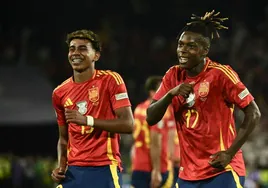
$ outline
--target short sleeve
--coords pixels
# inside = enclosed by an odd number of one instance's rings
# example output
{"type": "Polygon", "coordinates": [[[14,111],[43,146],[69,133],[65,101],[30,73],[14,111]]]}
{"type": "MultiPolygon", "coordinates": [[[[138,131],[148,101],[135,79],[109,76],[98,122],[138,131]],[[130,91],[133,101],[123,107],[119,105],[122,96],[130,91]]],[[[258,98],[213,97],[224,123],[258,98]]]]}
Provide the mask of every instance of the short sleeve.
{"type": "Polygon", "coordinates": [[[173,75],[174,71],[175,68],[176,70],[176,67],[174,66],[172,67],[168,70],[164,76],[160,85],[153,98],[155,100],[159,100],[164,96],[165,96],[170,89],[172,89],[171,83],[171,79],[173,75]]]}
{"type": "Polygon", "coordinates": [[[109,87],[110,98],[113,109],[114,110],[119,108],[131,106],[127,91],[126,86],[122,78],[119,74],[115,72],[111,72],[111,78],[109,82],[108,89],[109,87]]]}
{"type": "Polygon", "coordinates": [[[66,125],[66,122],[64,113],[64,109],[59,98],[56,94],[57,93],[53,92],[52,97],[52,101],[54,109],[56,114],[57,120],[58,125],[61,126],[66,125]]]}
{"type": "Polygon", "coordinates": [[[236,105],[240,108],[245,108],[248,104],[254,100],[253,96],[251,94],[246,87],[240,80],[236,72],[229,66],[223,66],[222,77],[221,77],[223,85],[223,95],[225,99],[227,102],[232,103],[236,105]]]}

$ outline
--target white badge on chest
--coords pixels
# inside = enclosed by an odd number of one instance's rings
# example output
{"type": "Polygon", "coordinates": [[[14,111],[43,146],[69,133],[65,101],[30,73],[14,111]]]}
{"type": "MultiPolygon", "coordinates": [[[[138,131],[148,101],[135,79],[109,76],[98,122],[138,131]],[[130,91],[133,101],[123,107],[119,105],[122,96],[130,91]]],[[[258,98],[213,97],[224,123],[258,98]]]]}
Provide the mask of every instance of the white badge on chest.
{"type": "Polygon", "coordinates": [[[195,94],[194,93],[190,93],[187,99],[186,100],[187,105],[188,107],[192,107],[195,103],[195,94]]]}
{"type": "Polygon", "coordinates": [[[79,101],[81,102],[77,102],[76,104],[78,108],[78,112],[82,114],[83,116],[87,111],[87,101],[79,101]]]}

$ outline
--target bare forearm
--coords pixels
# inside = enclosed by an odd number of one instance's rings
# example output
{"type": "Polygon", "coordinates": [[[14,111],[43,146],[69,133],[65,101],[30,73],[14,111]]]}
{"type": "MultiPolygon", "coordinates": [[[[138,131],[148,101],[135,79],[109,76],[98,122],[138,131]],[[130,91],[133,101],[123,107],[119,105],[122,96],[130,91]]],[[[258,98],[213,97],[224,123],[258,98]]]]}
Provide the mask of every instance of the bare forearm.
{"type": "Polygon", "coordinates": [[[147,116],[146,121],[147,121],[149,125],[154,125],[162,119],[165,113],[167,108],[170,104],[172,102],[172,98],[173,98],[169,93],[164,96],[164,97],[157,101],[151,104],[147,110],[147,116]]]}
{"type": "Polygon", "coordinates": [[[150,153],[152,164],[152,168],[157,171],[161,171],[161,141],[160,141],[156,144],[151,144],[150,153]]]}
{"type": "Polygon", "coordinates": [[[237,152],[247,140],[249,136],[253,131],[255,127],[259,124],[260,116],[260,112],[254,101],[254,104],[250,106],[246,107],[249,109],[245,109],[245,117],[243,122],[233,143],[227,151],[231,153],[233,155],[235,155],[237,152]]]}
{"type": "Polygon", "coordinates": [[[110,132],[115,133],[132,133],[133,129],[134,123],[133,119],[129,118],[130,119],[116,119],[106,120],[98,119],[94,119],[94,127],[110,132]]]}
{"type": "Polygon", "coordinates": [[[61,167],[65,167],[67,164],[67,141],[66,141],[59,139],[57,148],[58,154],[58,166],[61,167]]]}

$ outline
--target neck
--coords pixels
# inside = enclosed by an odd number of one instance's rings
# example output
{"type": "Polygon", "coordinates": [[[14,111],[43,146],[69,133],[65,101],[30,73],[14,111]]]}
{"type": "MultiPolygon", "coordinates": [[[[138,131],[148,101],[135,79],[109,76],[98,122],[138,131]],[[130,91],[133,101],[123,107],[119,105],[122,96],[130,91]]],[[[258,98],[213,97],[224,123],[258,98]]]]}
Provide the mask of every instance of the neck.
{"type": "Polygon", "coordinates": [[[73,73],[74,82],[79,83],[85,82],[86,81],[92,78],[94,74],[95,69],[93,68],[89,68],[82,72],[78,72],[74,70],[73,73]]]}
{"type": "Polygon", "coordinates": [[[205,58],[195,66],[193,68],[189,69],[186,70],[188,76],[192,77],[196,76],[200,73],[201,73],[205,65],[206,60],[205,58]]]}

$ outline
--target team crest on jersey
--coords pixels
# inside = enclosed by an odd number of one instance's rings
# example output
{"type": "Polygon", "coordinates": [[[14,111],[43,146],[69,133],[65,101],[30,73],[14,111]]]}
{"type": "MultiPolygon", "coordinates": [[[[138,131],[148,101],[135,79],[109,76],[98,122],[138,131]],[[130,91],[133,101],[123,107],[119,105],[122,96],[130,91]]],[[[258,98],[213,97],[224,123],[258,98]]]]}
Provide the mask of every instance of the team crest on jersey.
{"type": "Polygon", "coordinates": [[[78,112],[82,114],[83,116],[87,111],[87,102],[85,101],[79,101],[81,102],[77,102],[76,104],[78,108],[78,112]]]}
{"type": "Polygon", "coordinates": [[[89,100],[93,103],[97,103],[99,99],[99,88],[97,87],[94,87],[90,88],[88,92],[89,94],[89,100]]]}
{"type": "Polygon", "coordinates": [[[207,96],[209,92],[209,82],[205,81],[201,83],[200,83],[198,91],[199,96],[203,98],[207,96]]]}

